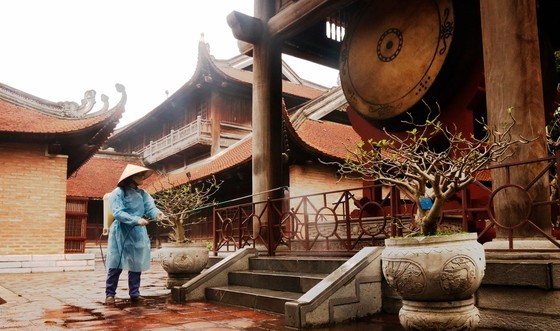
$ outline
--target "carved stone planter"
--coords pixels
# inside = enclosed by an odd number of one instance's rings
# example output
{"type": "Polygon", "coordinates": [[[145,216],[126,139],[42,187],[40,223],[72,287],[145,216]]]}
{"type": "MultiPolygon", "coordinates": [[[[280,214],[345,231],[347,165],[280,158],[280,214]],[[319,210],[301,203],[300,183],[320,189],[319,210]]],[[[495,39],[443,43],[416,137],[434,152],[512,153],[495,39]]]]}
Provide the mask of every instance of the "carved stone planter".
{"type": "Polygon", "coordinates": [[[485,268],[485,256],[483,246],[476,241],[477,233],[468,233],[439,236],[385,239],[386,247],[382,254],[382,265],[385,278],[390,286],[400,294],[403,300],[403,306],[399,313],[401,324],[408,330],[476,330],[480,318],[478,309],[474,305],[473,295],[481,284],[485,268]]]}
{"type": "Polygon", "coordinates": [[[209,257],[209,251],[205,244],[185,243],[165,243],[158,251],[158,258],[164,270],[168,273],[167,288],[172,288],[176,286],[181,286],[189,280],[199,274],[207,265],[209,257]]]}

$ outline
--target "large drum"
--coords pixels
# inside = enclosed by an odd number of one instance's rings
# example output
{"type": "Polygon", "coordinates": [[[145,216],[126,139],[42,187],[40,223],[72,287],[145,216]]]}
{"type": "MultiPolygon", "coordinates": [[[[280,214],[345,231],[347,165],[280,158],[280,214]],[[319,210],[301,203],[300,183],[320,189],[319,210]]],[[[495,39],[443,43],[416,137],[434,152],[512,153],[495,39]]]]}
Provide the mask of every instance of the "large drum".
{"type": "Polygon", "coordinates": [[[455,21],[452,0],[376,0],[364,3],[364,7],[353,20],[349,23],[342,46],[340,58],[340,75],[342,88],[350,106],[364,117],[374,122],[383,123],[387,120],[397,117],[419,102],[425,95],[433,84],[441,69],[448,54],[454,35],[455,21]]]}

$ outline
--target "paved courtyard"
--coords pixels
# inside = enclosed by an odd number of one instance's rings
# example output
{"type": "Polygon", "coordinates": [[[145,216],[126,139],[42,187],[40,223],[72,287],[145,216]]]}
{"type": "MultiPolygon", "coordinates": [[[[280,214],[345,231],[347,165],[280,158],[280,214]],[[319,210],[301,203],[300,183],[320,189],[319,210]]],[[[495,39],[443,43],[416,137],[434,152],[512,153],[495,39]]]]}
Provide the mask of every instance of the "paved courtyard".
{"type": "MultiPolygon", "coordinates": [[[[131,304],[128,297],[126,271],[122,273],[117,294],[115,307],[104,306],[104,292],[105,270],[103,264],[98,262],[94,271],[23,274],[0,274],[0,330],[165,330],[204,330],[208,331],[229,330],[292,330],[285,327],[282,315],[265,312],[239,307],[227,306],[210,302],[193,302],[182,304],[174,304],[170,298],[170,290],[165,288],[166,274],[158,263],[153,263],[150,271],[143,273],[141,289],[141,294],[148,300],[140,305],[131,304]]],[[[312,330],[402,330],[395,315],[387,317],[376,317],[363,321],[328,327],[317,328],[312,330]]]]}

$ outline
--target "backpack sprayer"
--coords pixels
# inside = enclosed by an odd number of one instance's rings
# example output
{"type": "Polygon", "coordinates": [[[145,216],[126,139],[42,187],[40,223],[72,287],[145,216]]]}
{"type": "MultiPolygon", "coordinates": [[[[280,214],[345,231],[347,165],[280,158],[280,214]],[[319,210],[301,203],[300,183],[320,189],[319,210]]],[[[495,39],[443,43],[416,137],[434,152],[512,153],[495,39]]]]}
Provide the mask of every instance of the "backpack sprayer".
{"type": "Polygon", "coordinates": [[[111,209],[109,205],[109,199],[110,193],[106,193],[103,197],[103,227],[102,236],[108,236],[110,227],[114,220],[114,215],[112,214],[111,209]]]}

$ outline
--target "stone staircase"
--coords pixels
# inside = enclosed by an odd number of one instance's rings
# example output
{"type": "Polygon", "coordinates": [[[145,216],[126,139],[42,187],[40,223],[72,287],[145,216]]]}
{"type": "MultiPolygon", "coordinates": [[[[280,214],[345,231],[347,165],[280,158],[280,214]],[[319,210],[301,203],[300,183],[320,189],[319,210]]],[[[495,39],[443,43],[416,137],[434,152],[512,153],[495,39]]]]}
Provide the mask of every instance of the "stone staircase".
{"type": "Polygon", "coordinates": [[[178,303],[193,301],[214,301],[269,311],[285,315],[285,326],[297,329],[337,323],[379,313],[382,306],[381,284],[382,280],[381,263],[381,247],[365,247],[348,259],[331,257],[262,257],[255,248],[243,248],[219,260],[209,262],[209,268],[182,286],[172,288],[171,292],[173,300],[178,303]]]}
{"type": "Polygon", "coordinates": [[[289,257],[253,257],[249,259],[249,270],[229,271],[227,285],[210,287],[205,289],[205,296],[207,300],[220,302],[225,304],[245,306],[250,308],[284,314],[286,302],[296,300],[320,282],[327,276],[348,260],[344,258],[297,257],[291,256],[289,257]]]}

